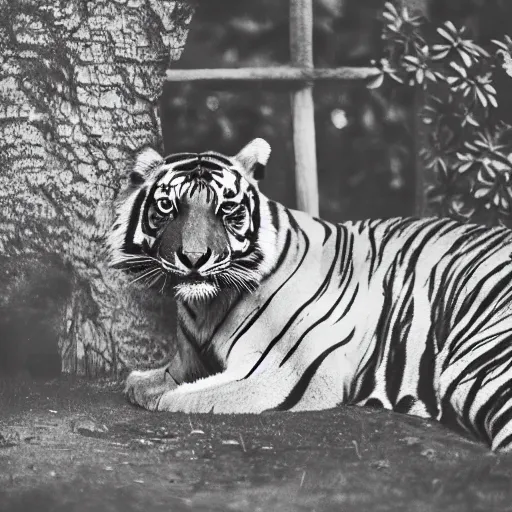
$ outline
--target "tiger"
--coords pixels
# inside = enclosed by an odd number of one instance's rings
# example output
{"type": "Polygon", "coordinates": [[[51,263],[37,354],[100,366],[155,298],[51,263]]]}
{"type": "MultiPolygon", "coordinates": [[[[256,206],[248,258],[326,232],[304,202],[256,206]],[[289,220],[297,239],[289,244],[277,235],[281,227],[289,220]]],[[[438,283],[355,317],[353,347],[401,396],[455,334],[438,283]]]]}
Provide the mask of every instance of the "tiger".
{"type": "Polygon", "coordinates": [[[126,380],[125,394],[132,403],[150,410],[192,413],[257,414],[269,411],[318,411],[346,404],[377,407],[440,421],[488,444],[493,451],[512,451],[512,231],[502,226],[491,227],[442,218],[398,218],[331,223],[268,199],[259,189],[271,151],[265,139],[255,139],[234,156],[213,152],[171,154],[165,158],[149,147],[139,153],[130,169],[127,187],[119,196],[107,242],[109,265],[174,294],[177,305],[176,357],[157,369],[131,371],[126,380]]]}

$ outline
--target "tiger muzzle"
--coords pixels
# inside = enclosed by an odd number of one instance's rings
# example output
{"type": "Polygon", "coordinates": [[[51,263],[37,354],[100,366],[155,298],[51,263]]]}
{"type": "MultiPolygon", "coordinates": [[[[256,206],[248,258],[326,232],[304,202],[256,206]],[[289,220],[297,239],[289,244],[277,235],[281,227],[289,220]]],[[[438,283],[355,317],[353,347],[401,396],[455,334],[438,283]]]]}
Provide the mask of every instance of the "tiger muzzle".
{"type": "Polygon", "coordinates": [[[226,232],[221,218],[215,214],[213,204],[201,201],[200,194],[196,194],[193,198],[198,200],[180,203],[180,212],[176,218],[168,223],[162,235],[159,247],[159,254],[168,261],[181,266],[193,273],[198,273],[203,265],[213,258],[225,258],[229,253],[229,244],[226,232]]]}

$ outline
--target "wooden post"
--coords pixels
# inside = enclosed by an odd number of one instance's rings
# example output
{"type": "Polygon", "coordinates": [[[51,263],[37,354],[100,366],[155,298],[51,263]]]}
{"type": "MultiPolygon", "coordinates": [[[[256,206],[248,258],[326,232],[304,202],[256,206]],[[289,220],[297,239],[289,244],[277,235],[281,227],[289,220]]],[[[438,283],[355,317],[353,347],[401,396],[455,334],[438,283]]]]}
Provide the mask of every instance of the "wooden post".
{"type": "MultiPolygon", "coordinates": [[[[311,215],[318,216],[319,210],[318,180],[317,176],[314,107],[312,92],[312,82],[306,84],[292,93],[292,111],[296,182],[297,204],[298,209],[305,211],[311,215]]],[[[313,69],[312,35],[313,23],[312,0],[291,0],[290,7],[290,45],[292,65],[309,69],[313,69]]]]}
{"type": "MultiPolygon", "coordinates": [[[[426,194],[428,187],[432,182],[433,175],[433,171],[425,167],[424,162],[420,154],[421,149],[428,143],[428,129],[421,119],[421,112],[425,104],[426,91],[422,90],[418,90],[415,95],[414,104],[414,137],[415,141],[414,145],[415,151],[415,215],[421,217],[429,216],[434,213],[429,207],[426,194]]],[[[428,18],[430,4],[430,0],[401,0],[401,6],[407,8],[410,14],[419,15],[428,18]]]]}

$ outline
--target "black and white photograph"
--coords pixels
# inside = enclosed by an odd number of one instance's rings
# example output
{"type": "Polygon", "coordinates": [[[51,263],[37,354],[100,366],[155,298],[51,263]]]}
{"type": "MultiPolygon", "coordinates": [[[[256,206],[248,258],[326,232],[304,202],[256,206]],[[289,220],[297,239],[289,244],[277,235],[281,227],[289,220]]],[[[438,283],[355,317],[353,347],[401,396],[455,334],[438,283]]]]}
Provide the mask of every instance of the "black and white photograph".
{"type": "Polygon", "coordinates": [[[0,0],[0,512],[512,512],[512,1],[499,0],[0,0]]]}

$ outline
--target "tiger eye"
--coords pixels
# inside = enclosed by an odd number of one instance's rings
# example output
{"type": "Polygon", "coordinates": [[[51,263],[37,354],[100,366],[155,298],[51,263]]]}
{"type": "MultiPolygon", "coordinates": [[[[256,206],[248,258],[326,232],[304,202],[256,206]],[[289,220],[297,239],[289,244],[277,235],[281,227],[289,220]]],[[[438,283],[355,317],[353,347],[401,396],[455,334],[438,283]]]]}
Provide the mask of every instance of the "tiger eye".
{"type": "Polygon", "coordinates": [[[158,200],[156,204],[157,208],[161,212],[165,214],[169,213],[172,210],[173,206],[172,202],[167,198],[163,198],[158,200]]]}

